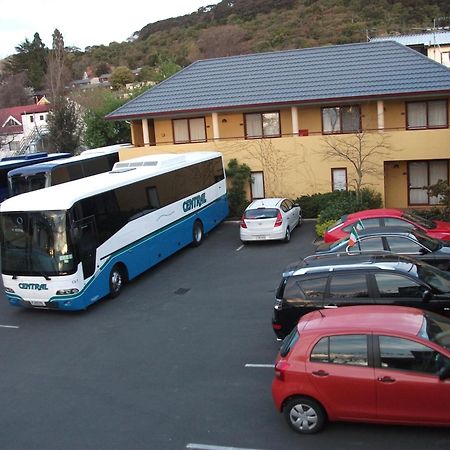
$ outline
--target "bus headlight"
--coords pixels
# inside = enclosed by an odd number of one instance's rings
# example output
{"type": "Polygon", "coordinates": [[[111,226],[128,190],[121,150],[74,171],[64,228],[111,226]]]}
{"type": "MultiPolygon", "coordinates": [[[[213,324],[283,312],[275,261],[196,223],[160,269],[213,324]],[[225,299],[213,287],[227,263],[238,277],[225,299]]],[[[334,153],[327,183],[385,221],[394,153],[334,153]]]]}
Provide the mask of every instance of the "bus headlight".
{"type": "Polygon", "coordinates": [[[75,294],[79,292],[79,289],[75,288],[70,288],[72,289],[61,289],[56,292],[56,295],[66,295],[75,294]]]}
{"type": "Polygon", "coordinates": [[[3,288],[5,289],[5,292],[10,293],[15,293],[14,290],[8,287],[3,288]]]}

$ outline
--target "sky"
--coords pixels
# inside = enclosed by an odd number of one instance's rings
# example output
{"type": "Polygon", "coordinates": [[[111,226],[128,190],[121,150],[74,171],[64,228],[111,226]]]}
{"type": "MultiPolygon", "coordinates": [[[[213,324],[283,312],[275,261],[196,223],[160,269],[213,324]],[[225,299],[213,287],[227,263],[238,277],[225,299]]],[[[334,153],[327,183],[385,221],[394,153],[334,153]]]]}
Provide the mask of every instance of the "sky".
{"type": "Polygon", "coordinates": [[[149,23],[194,12],[202,7],[219,3],[220,0],[132,0],[128,2],[118,2],[110,0],[104,2],[96,0],[24,0],[18,1],[0,0],[0,59],[15,53],[15,47],[24,42],[26,38],[32,42],[34,34],[38,32],[42,40],[47,47],[52,48],[52,35],[55,27],[61,32],[66,46],[79,47],[83,52],[86,46],[101,45],[107,45],[113,41],[122,42],[149,23]]]}

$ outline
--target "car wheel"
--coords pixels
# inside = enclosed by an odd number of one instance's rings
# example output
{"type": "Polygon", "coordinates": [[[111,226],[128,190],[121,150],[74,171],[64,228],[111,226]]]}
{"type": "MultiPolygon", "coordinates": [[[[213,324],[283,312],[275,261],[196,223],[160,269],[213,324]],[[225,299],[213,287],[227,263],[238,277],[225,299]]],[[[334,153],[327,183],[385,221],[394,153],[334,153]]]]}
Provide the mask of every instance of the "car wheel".
{"type": "Polygon", "coordinates": [[[285,236],[284,238],[284,242],[287,243],[289,242],[291,237],[291,233],[289,227],[286,230],[285,236]]]}
{"type": "Polygon", "coordinates": [[[311,434],[319,432],[324,426],[326,422],[326,415],[322,406],[314,400],[306,397],[295,397],[287,402],[283,410],[284,415],[290,427],[295,431],[302,434],[311,434]]]}
{"type": "Polygon", "coordinates": [[[204,236],[203,228],[202,223],[198,220],[194,222],[193,231],[193,239],[192,244],[194,247],[198,247],[202,243],[204,236]]]}
{"type": "Polygon", "coordinates": [[[121,269],[119,265],[115,265],[112,269],[110,273],[109,280],[110,293],[110,297],[113,298],[117,297],[120,293],[122,289],[125,279],[124,273],[122,269],[121,269]]]}

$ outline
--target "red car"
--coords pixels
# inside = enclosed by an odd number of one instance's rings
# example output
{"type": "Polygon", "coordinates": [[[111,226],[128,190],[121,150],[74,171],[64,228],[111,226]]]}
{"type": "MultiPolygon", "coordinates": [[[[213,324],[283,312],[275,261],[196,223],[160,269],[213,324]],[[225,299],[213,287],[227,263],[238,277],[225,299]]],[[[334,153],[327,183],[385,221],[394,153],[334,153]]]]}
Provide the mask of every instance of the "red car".
{"type": "Polygon", "coordinates": [[[353,227],[361,226],[365,228],[398,226],[412,228],[417,228],[432,237],[444,240],[450,240],[450,223],[443,221],[425,219],[415,214],[398,209],[374,209],[370,210],[366,210],[353,213],[343,216],[324,233],[324,243],[333,242],[349,235],[353,227]]]}
{"type": "Polygon", "coordinates": [[[450,320],[444,316],[414,308],[391,306],[350,306],[345,308],[318,310],[303,316],[296,327],[283,341],[275,366],[275,377],[272,384],[272,392],[276,408],[283,413],[290,427],[299,433],[308,434],[318,432],[327,421],[345,421],[393,424],[450,426],[450,320]]]}

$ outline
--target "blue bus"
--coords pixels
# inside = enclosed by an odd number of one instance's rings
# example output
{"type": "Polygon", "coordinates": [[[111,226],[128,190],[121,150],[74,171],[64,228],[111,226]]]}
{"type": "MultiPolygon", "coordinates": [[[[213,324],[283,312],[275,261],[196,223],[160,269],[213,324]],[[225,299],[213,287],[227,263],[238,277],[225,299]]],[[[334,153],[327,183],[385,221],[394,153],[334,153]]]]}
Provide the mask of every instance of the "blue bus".
{"type": "Polygon", "coordinates": [[[158,154],[117,162],[112,171],[12,197],[0,204],[0,246],[2,275],[6,296],[10,304],[24,307],[63,310],[82,310],[106,296],[116,297],[126,283],[187,245],[200,246],[204,236],[225,219],[228,213],[225,172],[221,153],[216,152],[195,152],[182,154],[158,154]]]}
{"type": "Polygon", "coordinates": [[[45,162],[11,170],[8,174],[8,193],[10,197],[23,193],[83,178],[111,170],[115,163],[119,161],[119,150],[130,146],[130,144],[117,144],[109,146],[87,150],[75,156],[61,160],[45,162]]]}
{"type": "Polygon", "coordinates": [[[50,153],[41,152],[24,155],[1,158],[0,162],[0,202],[8,197],[8,172],[15,169],[40,163],[55,160],[63,159],[72,156],[70,153],[50,153]]]}

